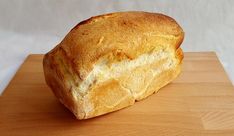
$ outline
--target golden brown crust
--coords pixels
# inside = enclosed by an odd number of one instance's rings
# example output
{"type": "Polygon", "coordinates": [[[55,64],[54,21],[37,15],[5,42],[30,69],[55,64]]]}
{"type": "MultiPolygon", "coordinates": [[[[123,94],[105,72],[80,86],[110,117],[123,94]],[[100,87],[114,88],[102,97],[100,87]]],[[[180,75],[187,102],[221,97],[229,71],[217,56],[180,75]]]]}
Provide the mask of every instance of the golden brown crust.
{"type": "Polygon", "coordinates": [[[139,12],[120,12],[116,13],[108,14],[94,17],[80,23],[69,32],[69,33],[59,45],[66,53],[68,58],[74,69],[78,73],[83,80],[92,69],[92,65],[101,57],[108,53],[113,51],[117,49],[124,53],[128,56],[133,59],[140,55],[150,51],[154,48],[158,46],[164,46],[168,44],[178,48],[183,40],[184,35],[182,30],[175,20],[167,16],[160,14],[155,13],[139,12]],[[159,40],[154,40],[158,38],[159,40]]]}
{"type": "MultiPolygon", "coordinates": [[[[136,100],[140,100],[148,96],[173,80],[180,72],[180,67],[183,56],[183,52],[179,47],[183,40],[184,36],[184,32],[174,19],[161,14],[144,12],[119,12],[93,17],[80,23],[72,29],[58,46],[45,55],[43,62],[45,77],[47,83],[52,89],[55,94],[65,106],[69,108],[74,113],[78,119],[84,119],[93,117],[123,108],[133,104],[136,100]],[[128,66],[121,66],[123,61],[127,61],[128,65],[137,65],[131,69],[124,72],[117,76],[116,75],[109,79],[107,75],[104,81],[101,77],[95,77],[95,80],[91,80],[92,73],[96,76],[94,73],[99,64],[105,62],[106,67],[101,67],[102,69],[108,67],[110,72],[112,65],[120,65],[124,70],[128,66]],[[155,60],[149,64],[144,64],[143,58],[155,60]],[[83,88],[84,91],[79,90],[80,85],[88,86],[87,90],[83,88]],[[153,53],[157,53],[155,58],[153,53]],[[143,65],[138,66],[138,63],[143,65]],[[143,82],[139,83],[140,79],[143,82]]],[[[109,73],[107,71],[103,73],[109,73]]]]}

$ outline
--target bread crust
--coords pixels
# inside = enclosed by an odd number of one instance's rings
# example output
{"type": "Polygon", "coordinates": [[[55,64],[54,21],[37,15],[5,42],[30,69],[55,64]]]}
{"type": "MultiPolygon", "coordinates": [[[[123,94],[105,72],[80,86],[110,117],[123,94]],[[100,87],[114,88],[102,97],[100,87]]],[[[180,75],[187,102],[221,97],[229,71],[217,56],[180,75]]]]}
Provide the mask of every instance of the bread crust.
{"type": "MultiPolygon", "coordinates": [[[[97,16],[81,22],[72,29],[62,41],[62,42],[44,56],[43,65],[46,82],[50,86],[54,93],[65,106],[73,112],[78,119],[86,119],[114,111],[131,105],[137,100],[143,99],[155,92],[173,80],[180,72],[183,53],[180,47],[184,37],[184,33],[181,27],[177,24],[175,20],[167,16],[158,13],[138,12],[121,12],[108,14],[97,16]],[[91,76],[97,66],[105,62],[105,67],[107,67],[112,70],[113,65],[131,64],[133,64],[137,66],[116,76],[117,74],[111,78],[101,78],[97,77],[92,80],[91,76]],[[147,59],[156,59],[149,64],[146,64],[138,58],[144,58],[145,53],[147,59]],[[138,89],[134,89],[135,81],[145,79],[143,84],[139,85],[138,89]],[[152,57],[152,53],[157,53],[159,59],[152,57]],[[85,86],[81,90],[78,89],[81,85],[85,86]],[[130,77],[129,72],[134,76],[130,77]],[[138,62],[143,64],[138,66],[138,62]],[[153,71],[153,73],[147,72],[148,71],[153,71]],[[156,71],[151,69],[157,69],[157,73],[156,71]]],[[[127,69],[124,65],[121,69],[127,69]]],[[[114,70],[118,72],[122,70],[114,70]]]]}

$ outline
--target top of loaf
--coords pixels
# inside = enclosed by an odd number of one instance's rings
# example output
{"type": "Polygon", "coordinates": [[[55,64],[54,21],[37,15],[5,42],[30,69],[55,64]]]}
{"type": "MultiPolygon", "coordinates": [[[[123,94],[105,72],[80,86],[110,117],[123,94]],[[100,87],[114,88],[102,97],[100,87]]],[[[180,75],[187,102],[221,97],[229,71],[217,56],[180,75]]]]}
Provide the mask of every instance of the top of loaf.
{"type": "Polygon", "coordinates": [[[74,27],[66,36],[59,45],[52,50],[46,55],[52,55],[61,52],[65,58],[67,62],[71,65],[74,72],[77,73],[80,79],[84,80],[92,69],[95,64],[102,58],[108,58],[108,63],[111,63],[125,59],[131,60],[136,58],[141,55],[147,53],[167,47],[172,48],[176,50],[180,45],[183,40],[184,33],[181,27],[177,24],[175,20],[169,17],[162,14],[144,12],[132,11],[130,12],[120,12],[108,14],[92,17],[86,20],[81,22],[74,27]]]}

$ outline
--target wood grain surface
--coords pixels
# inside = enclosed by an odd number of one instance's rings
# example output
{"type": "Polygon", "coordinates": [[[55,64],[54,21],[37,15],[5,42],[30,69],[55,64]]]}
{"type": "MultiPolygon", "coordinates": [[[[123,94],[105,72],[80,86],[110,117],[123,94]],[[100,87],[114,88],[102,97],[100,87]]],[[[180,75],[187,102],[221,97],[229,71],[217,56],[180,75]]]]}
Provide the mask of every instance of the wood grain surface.
{"type": "Polygon", "coordinates": [[[175,81],[163,88],[157,93],[142,101],[136,103],[132,106],[106,115],[82,121],[76,120],[72,113],[67,110],[54,96],[49,88],[45,83],[42,66],[42,61],[43,55],[29,55],[8,86],[0,97],[0,136],[14,135],[13,136],[19,135],[30,136],[36,135],[41,136],[77,136],[81,135],[90,136],[119,135],[123,136],[128,135],[170,136],[209,135],[225,135],[229,136],[234,135],[234,89],[219,61],[214,53],[210,52],[203,53],[185,53],[185,58],[183,64],[183,69],[182,73],[175,81]]]}

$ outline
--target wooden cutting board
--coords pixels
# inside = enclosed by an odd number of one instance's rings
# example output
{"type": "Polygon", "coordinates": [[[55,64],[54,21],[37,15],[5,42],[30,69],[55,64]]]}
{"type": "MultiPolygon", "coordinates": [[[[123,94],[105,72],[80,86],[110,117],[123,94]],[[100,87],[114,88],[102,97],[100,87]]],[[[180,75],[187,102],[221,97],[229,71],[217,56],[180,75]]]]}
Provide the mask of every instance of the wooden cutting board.
{"type": "Polygon", "coordinates": [[[102,116],[87,120],[79,121],[55,98],[51,91],[45,83],[42,66],[42,61],[43,55],[29,55],[0,98],[0,135],[4,136],[11,135],[21,135],[56,136],[71,136],[86,135],[101,136],[108,135],[112,136],[117,135],[165,135],[169,136],[178,135],[178,136],[185,135],[234,135],[234,89],[223,69],[215,54],[210,51],[205,53],[185,53],[185,57],[184,61],[182,74],[172,83],[163,88],[157,93],[142,101],[136,103],[132,106],[116,112],[102,116]]]}

